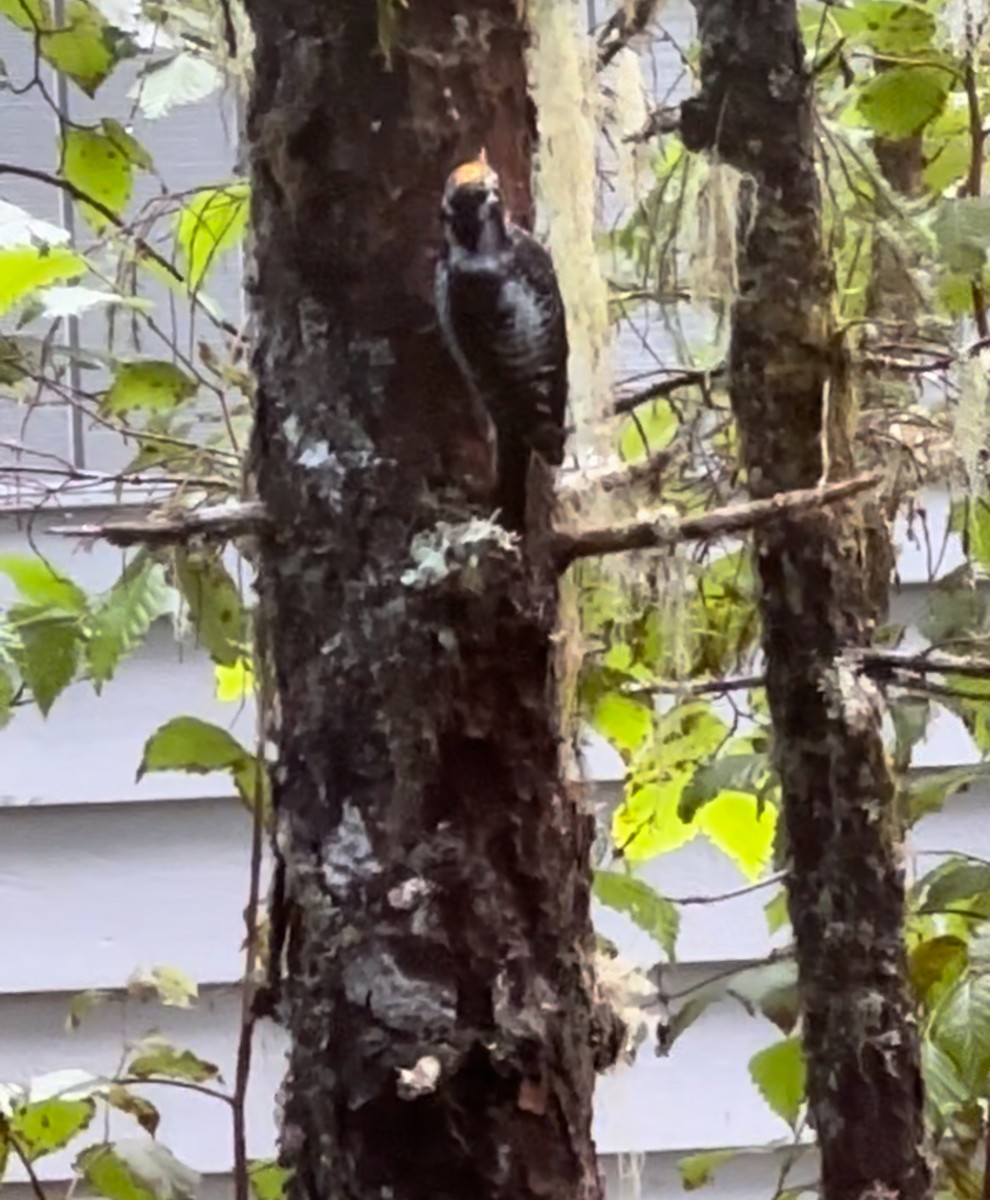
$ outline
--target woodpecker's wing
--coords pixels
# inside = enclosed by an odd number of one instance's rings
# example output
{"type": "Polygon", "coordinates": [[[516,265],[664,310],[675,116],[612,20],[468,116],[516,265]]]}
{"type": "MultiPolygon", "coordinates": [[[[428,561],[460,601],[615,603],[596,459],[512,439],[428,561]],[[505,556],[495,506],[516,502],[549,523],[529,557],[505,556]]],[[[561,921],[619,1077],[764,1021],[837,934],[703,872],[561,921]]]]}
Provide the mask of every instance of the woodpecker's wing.
{"type": "Polygon", "coordinates": [[[550,255],[537,241],[520,229],[512,228],[506,248],[492,255],[457,255],[445,264],[438,275],[438,312],[456,360],[483,397],[497,426],[514,430],[546,460],[556,464],[562,461],[567,393],[567,364],[568,348],[564,308],[550,255]]]}

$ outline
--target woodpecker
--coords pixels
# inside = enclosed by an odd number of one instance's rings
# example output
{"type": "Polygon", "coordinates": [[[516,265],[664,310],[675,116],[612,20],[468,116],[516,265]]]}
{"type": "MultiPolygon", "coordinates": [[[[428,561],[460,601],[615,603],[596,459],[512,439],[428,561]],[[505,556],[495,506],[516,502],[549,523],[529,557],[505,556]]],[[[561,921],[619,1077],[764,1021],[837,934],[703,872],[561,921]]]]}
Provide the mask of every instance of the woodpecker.
{"type": "Polygon", "coordinates": [[[550,254],[540,243],[506,216],[497,179],[482,153],[478,160],[461,165],[451,173],[444,188],[441,211],[445,240],[436,275],[436,306],[442,335],[474,398],[481,401],[494,427],[497,445],[497,505],[503,527],[518,533],[525,530],[527,480],[532,452],[554,467],[563,461],[568,347],[564,306],[550,254]]]}

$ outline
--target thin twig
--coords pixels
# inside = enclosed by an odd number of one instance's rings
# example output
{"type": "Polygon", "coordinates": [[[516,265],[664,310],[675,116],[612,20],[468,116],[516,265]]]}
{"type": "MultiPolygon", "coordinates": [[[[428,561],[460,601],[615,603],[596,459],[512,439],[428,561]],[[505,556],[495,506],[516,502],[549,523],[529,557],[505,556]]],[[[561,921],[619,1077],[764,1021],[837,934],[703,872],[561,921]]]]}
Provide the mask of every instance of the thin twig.
{"type": "Polygon", "coordinates": [[[19,1139],[13,1132],[4,1119],[6,1139],[27,1175],[36,1200],[48,1200],[45,1190],[35,1170],[30,1158],[21,1145],[19,1139]]]}
{"type": "Polygon", "coordinates": [[[89,206],[98,212],[121,232],[132,238],[137,249],[169,274],[173,279],[187,287],[192,302],[203,310],[209,319],[225,332],[234,337],[239,336],[237,327],[213,314],[188,286],[187,278],[178,268],[145,240],[134,232],[121,217],[105,204],[65,178],[37,169],[0,161],[0,175],[12,175],[39,181],[68,193],[76,200],[89,206]]]}
{"type": "Polygon", "coordinates": [[[747,532],[788,515],[834,503],[878,486],[883,480],[882,473],[875,472],[821,487],[779,493],[772,497],[714,509],[703,515],[675,521],[646,521],[624,526],[588,530],[572,535],[559,533],[551,536],[550,550],[561,572],[578,559],[632,551],[662,548],[690,541],[707,541],[735,533],[747,532]]]}
{"type": "Polygon", "coordinates": [[[234,503],[136,520],[74,526],[55,526],[46,532],[56,536],[100,539],[114,546],[124,548],[136,545],[163,545],[183,542],[192,537],[214,538],[227,540],[264,531],[270,525],[263,504],[255,501],[234,503]]]}
{"type": "Polygon", "coordinates": [[[232,1104],[232,1097],[227,1093],[193,1081],[171,1078],[160,1078],[124,1075],[113,1078],[110,1082],[115,1085],[126,1086],[136,1086],[156,1085],[170,1087],[192,1091],[223,1102],[229,1105],[232,1104]]]}
{"type": "Polygon", "coordinates": [[[256,1023],[254,1000],[259,949],[258,944],[258,914],[263,851],[265,761],[264,756],[264,733],[266,725],[264,695],[258,695],[256,766],[256,780],[252,821],[252,834],[248,901],[244,912],[245,934],[245,960],[240,1031],[236,1058],[233,1103],[233,1140],[234,1192],[235,1200],[249,1200],[250,1192],[248,1169],[246,1122],[246,1103],[251,1067],[254,1031],[256,1023]]]}
{"type": "Polygon", "coordinates": [[[622,0],[618,9],[603,26],[598,36],[598,69],[604,68],[648,26],[658,5],[658,0],[635,0],[631,8],[622,0]]]}
{"type": "Polygon", "coordinates": [[[167,485],[233,489],[236,485],[234,480],[218,476],[201,476],[178,474],[173,475],[165,474],[120,472],[116,474],[70,467],[48,467],[16,464],[0,464],[0,475],[25,476],[53,476],[70,482],[130,485],[136,487],[166,486],[167,485]]]}
{"type": "Polygon", "coordinates": [[[764,686],[765,676],[759,674],[713,679],[674,681],[664,681],[640,685],[632,685],[625,689],[627,695],[651,695],[656,694],[667,695],[690,696],[720,695],[741,690],[747,690],[764,686]]]}
{"type": "Polygon", "coordinates": [[[666,397],[684,388],[724,379],[727,374],[727,366],[723,363],[708,370],[696,369],[686,369],[639,391],[620,397],[613,403],[613,415],[622,415],[630,413],[639,406],[654,400],[666,397]]]}
{"type": "Polygon", "coordinates": [[[786,873],[780,872],[753,884],[744,886],[724,893],[683,897],[665,896],[667,900],[674,904],[685,906],[692,905],[705,905],[717,903],[736,898],[774,885],[783,881],[786,873]]]}
{"type": "Polygon", "coordinates": [[[588,496],[589,489],[608,493],[619,489],[636,487],[644,485],[655,488],[659,486],[663,473],[675,458],[675,453],[669,449],[652,453],[645,461],[625,465],[618,469],[609,467],[599,470],[584,468],[561,472],[558,484],[558,496],[572,495],[578,499],[588,496]]]}
{"type": "Polygon", "coordinates": [[[623,138],[623,142],[629,144],[642,144],[660,135],[678,132],[681,124],[680,109],[676,107],[661,107],[650,112],[646,121],[640,130],[623,138]]]}

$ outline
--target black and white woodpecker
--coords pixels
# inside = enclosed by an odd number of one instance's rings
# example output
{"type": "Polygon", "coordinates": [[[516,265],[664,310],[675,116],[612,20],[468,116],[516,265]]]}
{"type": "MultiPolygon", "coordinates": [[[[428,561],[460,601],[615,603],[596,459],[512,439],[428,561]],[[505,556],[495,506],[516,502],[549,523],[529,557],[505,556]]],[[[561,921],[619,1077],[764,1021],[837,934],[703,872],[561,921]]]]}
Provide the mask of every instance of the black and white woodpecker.
{"type": "Polygon", "coordinates": [[[533,451],[551,466],[560,465],[564,454],[568,347],[564,306],[550,254],[535,238],[511,222],[504,209],[498,179],[482,152],[478,160],[463,164],[451,173],[444,189],[441,212],[445,238],[436,276],[436,305],[443,338],[474,396],[481,400],[494,427],[497,444],[497,506],[503,527],[521,533],[525,526],[527,476],[533,451]]]}

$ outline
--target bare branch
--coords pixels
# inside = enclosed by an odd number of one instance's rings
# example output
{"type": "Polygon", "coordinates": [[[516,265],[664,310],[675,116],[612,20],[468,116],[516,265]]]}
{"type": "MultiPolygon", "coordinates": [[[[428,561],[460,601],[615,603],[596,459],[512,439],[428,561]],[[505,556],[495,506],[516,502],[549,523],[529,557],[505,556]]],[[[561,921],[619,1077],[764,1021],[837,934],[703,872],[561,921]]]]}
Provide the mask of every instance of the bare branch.
{"type": "Polygon", "coordinates": [[[706,905],[724,902],[783,882],[786,877],[786,872],[779,872],[754,883],[721,893],[702,895],[693,895],[680,897],[665,895],[665,899],[680,906],[706,905]]]}
{"type": "Polygon", "coordinates": [[[558,533],[551,538],[551,552],[561,572],[577,559],[638,550],[656,549],[689,541],[706,541],[736,533],[746,532],[791,513],[835,503],[881,484],[882,474],[875,472],[821,487],[779,493],[773,497],[714,509],[703,515],[675,521],[646,521],[624,526],[587,530],[573,535],[558,533]]]}
{"type": "Polygon", "coordinates": [[[117,521],[101,524],[52,527],[48,532],[56,536],[101,539],[116,547],[181,543],[193,537],[227,540],[261,532],[269,527],[269,520],[262,504],[256,501],[206,507],[190,511],[129,521],[117,521]]]}
{"type": "Polygon", "coordinates": [[[663,681],[647,684],[630,686],[624,690],[626,694],[635,696],[662,695],[692,696],[722,695],[741,690],[747,690],[764,686],[765,678],[761,673],[717,679],[685,680],[680,682],[674,681],[663,681]]]}
{"type": "Polygon", "coordinates": [[[623,138],[624,143],[637,144],[642,144],[659,135],[677,132],[680,128],[680,109],[676,107],[661,107],[650,112],[646,121],[640,130],[623,138]]]}
{"type": "Polygon", "coordinates": [[[230,0],[220,0],[223,22],[224,36],[228,57],[236,60],[238,52],[237,38],[235,29],[230,0]]]}
{"type": "Polygon", "coordinates": [[[645,461],[626,465],[617,469],[610,467],[598,470],[585,468],[573,471],[562,472],[557,492],[564,497],[571,495],[579,498],[588,494],[589,489],[608,493],[619,489],[645,486],[652,489],[659,488],[663,474],[676,456],[670,449],[653,453],[645,461]]]}
{"type": "Polygon", "coordinates": [[[658,6],[658,0],[635,0],[631,6],[623,2],[602,28],[598,36],[598,68],[602,69],[610,64],[622,49],[626,48],[636,36],[644,32],[652,19],[658,6]]]}
{"type": "Polygon", "coordinates": [[[889,678],[893,673],[926,675],[931,674],[952,674],[963,678],[990,679],[990,659],[983,659],[950,655],[933,651],[927,651],[916,654],[905,654],[894,651],[871,649],[850,652],[850,657],[874,678],[889,678]]]}
{"type": "Polygon", "coordinates": [[[639,406],[654,400],[667,397],[680,389],[723,380],[727,375],[727,366],[723,363],[709,370],[689,369],[671,375],[667,378],[636,392],[618,398],[613,405],[613,415],[623,415],[629,413],[639,406]]]}

